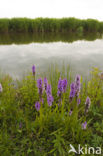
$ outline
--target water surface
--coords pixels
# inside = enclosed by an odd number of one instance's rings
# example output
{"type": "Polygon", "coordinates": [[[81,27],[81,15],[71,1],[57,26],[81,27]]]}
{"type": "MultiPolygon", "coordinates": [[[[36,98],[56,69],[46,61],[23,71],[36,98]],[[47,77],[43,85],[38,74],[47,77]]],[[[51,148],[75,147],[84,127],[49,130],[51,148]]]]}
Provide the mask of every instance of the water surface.
{"type": "Polygon", "coordinates": [[[61,67],[63,63],[67,64],[71,64],[70,65],[72,69],[75,73],[79,73],[85,76],[88,75],[89,71],[93,68],[91,67],[97,67],[103,70],[103,39],[96,39],[92,41],[82,40],[78,40],[73,42],[53,41],[38,43],[40,42],[34,42],[26,44],[21,43],[21,44],[12,43],[8,45],[9,44],[1,44],[0,47],[0,67],[2,71],[8,73],[15,78],[20,78],[23,74],[24,73],[30,70],[32,65],[35,64],[38,71],[47,71],[50,64],[57,64],[61,67]]]}

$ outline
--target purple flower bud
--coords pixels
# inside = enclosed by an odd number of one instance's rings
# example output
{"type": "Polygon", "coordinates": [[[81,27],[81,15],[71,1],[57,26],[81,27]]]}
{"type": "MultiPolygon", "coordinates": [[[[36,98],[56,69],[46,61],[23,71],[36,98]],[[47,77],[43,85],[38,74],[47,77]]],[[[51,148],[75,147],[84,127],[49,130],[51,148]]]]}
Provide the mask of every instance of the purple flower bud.
{"type": "Polygon", "coordinates": [[[69,99],[70,98],[71,100],[74,96],[75,98],[75,83],[71,83],[70,87],[71,88],[70,93],[69,99]]]}
{"type": "Polygon", "coordinates": [[[85,105],[86,105],[85,109],[85,113],[87,113],[90,107],[91,101],[89,97],[87,97],[86,100],[85,105]]]}
{"type": "Polygon", "coordinates": [[[76,96],[79,96],[81,86],[80,79],[81,79],[80,75],[77,75],[75,79],[75,86],[76,96]]]}
{"type": "Polygon", "coordinates": [[[42,83],[42,79],[40,77],[37,81],[37,85],[39,94],[40,100],[42,98],[43,90],[42,83]]]}
{"type": "Polygon", "coordinates": [[[75,82],[78,82],[79,81],[80,83],[81,77],[80,75],[76,75],[75,82]]]}
{"type": "MultiPolygon", "coordinates": [[[[49,84],[47,84],[46,95],[47,93],[47,102],[49,106],[51,106],[53,101],[54,101],[52,94],[52,92],[51,85],[49,84]]],[[[47,82],[47,81],[46,80],[46,82],[47,82]]]]}
{"type": "Polygon", "coordinates": [[[75,90],[71,90],[70,93],[70,98],[76,97],[75,96],[75,90]]]}
{"type": "Polygon", "coordinates": [[[44,87],[46,91],[47,89],[48,81],[46,77],[44,79],[44,87]]]}
{"type": "Polygon", "coordinates": [[[86,100],[85,104],[89,106],[90,108],[91,101],[89,97],[87,97],[86,100]]]}
{"type": "Polygon", "coordinates": [[[54,100],[52,95],[48,95],[47,97],[47,101],[49,106],[52,106],[52,103],[54,100]]]}
{"type": "Polygon", "coordinates": [[[35,103],[35,107],[38,112],[40,109],[40,103],[38,101],[35,103]]]}
{"type": "Polygon", "coordinates": [[[71,116],[73,111],[72,108],[69,113],[69,116],[71,116]]]}
{"type": "Polygon", "coordinates": [[[63,87],[63,91],[65,94],[67,87],[67,79],[63,79],[62,82],[63,87]]]}
{"type": "Polygon", "coordinates": [[[35,76],[35,64],[34,66],[33,64],[32,69],[33,76],[35,76]]]}
{"type": "Polygon", "coordinates": [[[49,84],[48,83],[46,92],[47,96],[50,95],[51,95],[51,85],[49,84]]]}
{"type": "Polygon", "coordinates": [[[3,90],[1,83],[0,86],[0,92],[4,91],[3,90]]]}
{"type": "Polygon", "coordinates": [[[61,97],[63,90],[63,80],[61,80],[61,77],[58,82],[58,90],[57,94],[60,98],[61,97]]]}
{"type": "Polygon", "coordinates": [[[73,83],[75,82],[71,83],[70,88],[72,89],[70,90],[75,90],[75,83],[73,83]]]}
{"type": "Polygon", "coordinates": [[[81,101],[80,99],[77,99],[77,105],[80,105],[81,101]]]}
{"type": "Polygon", "coordinates": [[[87,126],[87,122],[85,121],[86,122],[82,123],[82,129],[85,130],[87,126]]]}

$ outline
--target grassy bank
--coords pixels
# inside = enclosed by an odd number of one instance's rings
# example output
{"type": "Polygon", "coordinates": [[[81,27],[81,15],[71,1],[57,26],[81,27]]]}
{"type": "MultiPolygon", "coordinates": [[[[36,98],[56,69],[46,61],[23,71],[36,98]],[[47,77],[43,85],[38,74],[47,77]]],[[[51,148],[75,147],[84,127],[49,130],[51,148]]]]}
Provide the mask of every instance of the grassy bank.
{"type": "MultiPolygon", "coordinates": [[[[96,148],[97,147],[101,147],[103,150],[103,75],[99,70],[95,68],[91,73],[91,77],[89,81],[84,82],[82,77],[78,74],[75,78],[71,78],[72,76],[70,73],[69,69],[65,70],[65,69],[61,72],[53,68],[49,71],[48,76],[44,75],[41,77],[36,75],[35,66],[32,66],[32,72],[26,77],[20,81],[13,81],[10,76],[2,76],[0,79],[0,143],[0,155],[5,156],[64,156],[73,155],[72,153],[68,154],[70,147],[69,145],[71,144],[77,149],[78,144],[84,147],[85,145],[96,148]]],[[[90,155],[92,156],[92,150],[90,155]]]]}
{"type": "Polygon", "coordinates": [[[21,32],[34,32],[32,33],[39,32],[64,32],[75,32],[79,33],[90,32],[97,32],[102,33],[103,31],[103,22],[100,22],[96,20],[92,19],[82,20],[74,18],[64,18],[60,19],[50,18],[38,18],[34,19],[22,18],[14,18],[10,19],[0,19],[0,33],[21,32]]]}

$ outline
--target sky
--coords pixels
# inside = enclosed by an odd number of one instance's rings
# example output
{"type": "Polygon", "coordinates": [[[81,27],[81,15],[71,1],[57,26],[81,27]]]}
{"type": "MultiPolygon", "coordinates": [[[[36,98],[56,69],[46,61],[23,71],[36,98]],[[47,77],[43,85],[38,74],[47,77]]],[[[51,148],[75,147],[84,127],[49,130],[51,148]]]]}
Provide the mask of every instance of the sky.
{"type": "Polygon", "coordinates": [[[30,18],[43,17],[55,18],[70,17],[74,17],[84,19],[90,18],[97,19],[101,21],[103,21],[103,0],[0,0],[0,18],[4,18],[21,17],[26,17],[30,18]]]}

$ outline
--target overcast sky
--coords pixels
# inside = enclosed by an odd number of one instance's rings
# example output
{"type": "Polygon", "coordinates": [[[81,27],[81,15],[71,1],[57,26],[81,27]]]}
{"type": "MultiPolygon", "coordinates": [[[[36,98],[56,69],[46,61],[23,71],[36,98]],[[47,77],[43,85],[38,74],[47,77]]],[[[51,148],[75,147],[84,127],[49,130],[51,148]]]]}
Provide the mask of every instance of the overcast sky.
{"type": "Polygon", "coordinates": [[[0,18],[7,17],[9,18],[14,17],[27,17],[31,18],[42,17],[54,17],[58,18],[65,17],[69,17],[86,18],[92,18],[100,20],[103,20],[103,0],[0,0],[0,18]]]}

